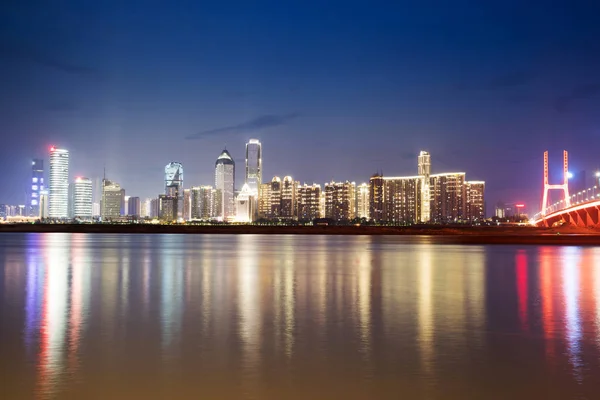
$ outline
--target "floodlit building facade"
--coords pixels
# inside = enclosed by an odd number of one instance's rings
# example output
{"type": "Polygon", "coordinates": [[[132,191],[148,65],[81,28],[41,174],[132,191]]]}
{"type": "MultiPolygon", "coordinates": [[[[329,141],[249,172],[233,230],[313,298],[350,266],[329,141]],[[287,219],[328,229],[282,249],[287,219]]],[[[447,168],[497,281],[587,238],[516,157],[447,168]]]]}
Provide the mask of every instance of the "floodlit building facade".
{"type": "Polygon", "coordinates": [[[418,174],[420,178],[420,214],[418,217],[419,222],[427,223],[431,217],[431,209],[430,211],[431,203],[430,185],[431,167],[431,157],[429,153],[425,151],[421,151],[418,157],[418,174]]]}
{"type": "Polygon", "coordinates": [[[264,183],[259,186],[258,201],[258,218],[270,218],[271,212],[271,182],[267,183],[264,183]]]}
{"type": "Polygon", "coordinates": [[[322,215],[320,211],[321,187],[319,184],[307,185],[306,183],[303,185],[298,187],[297,192],[297,218],[301,221],[311,221],[317,218],[321,218],[322,215]]]}
{"type": "Polygon", "coordinates": [[[325,196],[325,218],[329,218],[338,221],[348,221],[355,218],[355,188],[356,186],[354,182],[333,182],[326,183],[324,188],[325,196]]]}
{"type": "Polygon", "coordinates": [[[217,218],[225,220],[235,217],[235,163],[229,152],[225,148],[217,159],[215,165],[215,187],[220,197],[217,201],[220,207],[217,211],[217,218]]]}
{"type": "Polygon", "coordinates": [[[50,150],[49,192],[49,218],[68,218],[69,191],[69,151],[64,149],[59,149],[53,146],[50,150]]]}
{"type": "Polygon", "coordinates": [[[200,186],[191,188],[191,220],[209,220],[215,217],[217,213],[215,202],[217,195],[217,191],[211,186],[200,186]]]}
{"type": "Polygon", "coordinates": [[[465,172],[459,172],[457,173],[444,173],[431,175],[430,183],[431,191],[431,221],[437,223],[444,223],[459,222],[466,219],[465,206],[465,172]]]}
{"type": "Polygon", "coordinates": [[[70,200],[71,218],[76,218],[84,220],[91,220],[93,216],[92,202],[93,198],[92,189],[93,185],[91,179],[84,177],[77,177],[74,182],[70,186],[70,200]]]}
{"type": "Polygon", "coordinates": [[[244,184],[241,191],[236,198],[236,216],[235,221],[242,223],[249,223],[254,220],[255,212],[254,208],[256,203],[254,199],[255,195],[252,190],[248,184],[244,184]]]}
{"type": "Polygon", "coordinates": [[[357,193],[356,206],[356,217],[361,218],[369,219],[369,210],[370,206],[369,195],[370,191],[369,184],[365,183],[360,184],[362,185],[357,186],[356,193],[357,193]]]}
{"type": "Polygon", "coordinates": [[[467,181],[465,185],[466,191],[465,199],[466,203],[465,207],[467,220],[474,222],[477,222],[485,219],[485,205],[484,201],[485,183],[484,181],[467,181]]]}
{"type": "Polygon", "coordinates": [[[39,217],[40,211],[40,192],[45,190],[44,177],[44,173],[43,160],[39,159],[32,159],[32,176],[30,184],[29,201],[29,215],[33,217],[39,217]]]}
{"type": "Polygon", "coordinates": [[[121,215],[121,210],[124,203],[125,192],[118,183],[103,179],[102,189],[101,212],[101,218],[103,222],[120,219],[121,215]]]}
{"type": "Polygon", "coordinates": [[[281,185],[280,213],[279,216],[280,218],[289,220],[297,218],[296,209],[296,196],[297,192],[298,182],[294,181],[291,176],[285,176],[281,185]]]}
{"type": "Polygon", "coordinates": [[[250,191],[256,196],[258,195],[259,188],[262,183],[262,145],[258,139],[250,139],[246,146],[246,159],[245,182],[249,187],[250,191]]]}

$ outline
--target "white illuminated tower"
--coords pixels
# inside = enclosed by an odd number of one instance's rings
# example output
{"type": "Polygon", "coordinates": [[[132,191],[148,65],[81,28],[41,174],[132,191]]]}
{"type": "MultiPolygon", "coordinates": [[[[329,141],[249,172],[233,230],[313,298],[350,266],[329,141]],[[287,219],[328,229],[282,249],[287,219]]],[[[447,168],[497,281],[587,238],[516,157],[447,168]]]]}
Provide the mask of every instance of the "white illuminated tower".
{"type": "Polygon", "coordinates": [[[89,178],[81,177],[77,177],[74,182],[72,191],[73,217],[89,220],[91,219],[93,214],[92,205],[92,182],[89,178]]]}
{"type": "Polygon", "coordinates": [[[184,200],[183,179],[183,167],[181,163],[177,162],[171,162],[165,166],[165,195],[175,198],[175,204],[177,217],[177,221],[183,219],[184,200]]]}
{"type": "Polygon", "coordinates": [[[68,150],[55,148],[53,145],[50,150],[49,192],[49,218],[68,218],[69,187],[69,154],[68,150]]]}
{"type": "Polygon", "coordinates": [[[418,157],[418,174],[421,180],[421,211],[420,222],[429,222],[431,215],[431,203],[430,186],[431,164],[431,157],[429,153],[425,151],[421,151],[418,157]]]}
{"type": "Polygon", "coordinates": [[[215,187],[220,197],[220,210],[217,210],[217,217],[224,219],[235,217],[236,213],[235,206],[234,187],[235,189],[235,163],[229,152],[225,148],[215,162],[215,187]]]}
{"type": "Polygon", "coordinates": [[[258,189],[262,182],[262,146],[259,140],[255,139],[250,139],[246,146],[246,159],[245,182],[255,197],[258,193],[258,189]]]}

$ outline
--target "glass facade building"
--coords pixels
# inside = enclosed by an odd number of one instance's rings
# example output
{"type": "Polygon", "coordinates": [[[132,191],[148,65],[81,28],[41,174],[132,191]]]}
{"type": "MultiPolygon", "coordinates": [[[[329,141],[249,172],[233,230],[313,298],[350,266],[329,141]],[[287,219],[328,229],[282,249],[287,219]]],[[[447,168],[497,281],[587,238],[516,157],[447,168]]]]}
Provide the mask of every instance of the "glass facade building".
{"type": "Polygon", "coordinates": [[[44,177],[43,160],[39,159],[32,159],[32,174],[30,191],[29,200],[29,216],[36,217],[40,217],[40,192],[45,190],[44,183],[44,177]]]}
{"type": "Polygon", "coordinates": [[[93,185],[90,179],[83,177],[77,177],[71,185],[71,205],[72,213],[71,217],[89,220],[93,217],[93,213],[92,203],[93,199],[92,194],[93,190],[92,189],[93,185]]]}
{"type": "Polygon", "coordinates": [[[50,152],[49,190],[49,218],[68,218],[69,191],[69,154],[68,150],[51,147],[50,152]]]}
{"type": "Polygon", "coordinates": [[[250,190],[254,195],[258,195],[259,188],[262,182],[262,146],[259,140],[255,139],[250,139],[246,146],[246,160],[245,179],[245,183],[248,184],[250,190]]]}
{"type": "Polygon", "coordinates": [[[225,148],[217,159],[215,165],[215,187],[221,199],[216,199],[220,206],[215,217],[225,220],[229,218],[234,218],[236,214],[235,205],[235,163],[229,152],[225,148]]]}

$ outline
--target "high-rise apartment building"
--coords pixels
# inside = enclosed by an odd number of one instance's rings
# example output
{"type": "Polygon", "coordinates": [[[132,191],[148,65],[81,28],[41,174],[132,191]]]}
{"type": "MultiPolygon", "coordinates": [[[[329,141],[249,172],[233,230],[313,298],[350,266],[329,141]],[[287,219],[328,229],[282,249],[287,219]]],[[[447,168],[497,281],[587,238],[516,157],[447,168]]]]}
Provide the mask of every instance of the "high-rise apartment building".
{"type": "Polygon", "coordinates": [[[325,217],[338,221],[347,221],[355,218],[355,188],[356,186],[354,182],[333,182],[326,183],[324,188],[325,196],[325,217]]]}
{"type": "Polygon", "coordinates": [[[281,188],[280,211],[279,217],[283,219],[294,219],[297,217],[296,210],[296,197],[298,182],[294,181],[291,176],[285,176],[282,183],[281,188]]]}
{"type": "Polygon", "coordinates": [[[279,218],[281,211],[282,186],[281,179],[277,176],[274,176],[271,182],[270,195],[270,203],[271,207],[269,215],[266,217],[271,218],[279,218]]]}
{"type": "Polygon", "coordinates": [[[252,193],[256,196],[258,193],[259,188],[262,183],[262,146],[259,140],[255,139],[250,139],[246,146],[246,159],[245,182],[249,187],[252,193]]]}
{"type": "Polygon", "coordinates": [[[385,184],[384,177],[380,174],[375,174],[370,178],[369,187],[369,213],[370,219],[377,222],[381,222],[385,221],[384,206],[385,202],[384,193],[384,188],[385,184]]]}
{"type": "Polygon", "coordinates": [[[201,186],[197,187],[192,187],[191,192],[191,220],[209,220],[216,216],[217,211],[215,208],[215,202],[217,195],[217,191],[211,186],[201,186]]]}
{"type": "Polygon", "coordinates": [[[178,212],[177,204],[178,202],[178,198],[174,196],[164,195],[159,195],[158,200],[158,219],[165,222],[176,222],[178,218],[177,212],[178,212]]]}
{"type": "Polygon", "coordinates": [[[69,151],[64,149],[59,149],[53,146],[50,150],[49,192],[49,218],[68,218],[69,191],[69,151]]]}
{"type": "Polygon", "coordinates": [[[356,215],[358,218],[362,218],[369,219],[369,212],[370,206],[369,195],[370,191],[369,184],[363,183],[358,186],[356,191],[357,195],[356,203],[357,207],[356,215]]]}
{"type": "Polygon", "coordinates": [[[32,176],[30,184],[30,190],[28,206],[29,206],[29,215],[33,217],[39,217],[40,212],[40,208],[39,204],[40,200],[40,192],[45,190],[44,183],[44,177],[43,160],[39,159],[32,159],[32,176]]]}
{"type": "Polygon", "coordinates": [[[184,194],[183,187],[183,167],[181,163],[177,162],[171,162],[165,166],[165,195],[173,198],[176,216],[177,219],[183,219],[183,198],[184,194]]]}
{"type": "Polygon", "coordinates": [[[258,199],[258,218],[270,218],[271,212],[271,182],[267,183],[264,183],[259,186],[258,199]]]}
{"type": "Polygon", "coordinates": [[[103,222],[119,219],[122,215],[121,211],[124,203],[125,192],[118,183],[103,179],[102,189],[101,212],[101,218],[103,222]]]}
{"type": "Polygon", "coordinates": [[[311,221],[317,218],[321,218],[320,208],[321,188],[320,184],[307,185],[306,183],[303,185],[298,187],[297,199],[298,197],[297,206],[297,218],[301,221],[311,221]]]}
{"type": "Polygon", "coordinates": [[[431,204],[430,183],[431,169],[431,157],[429,153],[425,151],[421,151],[418,157],[418,174],[421,180],[420,185],[420,215],[418,216],[418,220],[425,223],[429,221],[431,217],[431,212],[430,208],[431,204]]]}
{"type": "Polygon", "coordinates": [[[183,194],[183,220],[188,222],[191,218],[191,190],[189,189],[184,189],[183,194]]]}
{"type": "Polygon", "coordinates": [[[485,219],[485,205],[484,201],[485,183],[484,181],[467,181],[465,185],[465,207],[467,220],[475,222],[485,219]]]}
{"type": "Polygon", "coordinates": [[[220,206],[218,212],[217,217],[225,220],[235,217],[235,201],[234,197],[235,193],[235,163],[229,152],[225,148],[217,159],[215,165],[215,188],[219,191],[220,199],[217,200],[220,206]]]}
{"type": "Polygon", "coordinates": [[[465,172],[459,172],[457,173],[444,173],[431,175],[430,183],[431,191],[431,221],[437,223],[459,222],[465,219],[466,215],[464,207],[465,193],[465,172]]]}
{"type": "Polygon", "coordinates": [[[39,217],[40,219],[44,219],[49,218],[49,191],[47,190],[42,190],[41,192],[40,190],[39,213],[39,217]]]}
{"type": "Polygon", "coordinates": [[[421,194],[422,196],[421,186],[423,182],[423,177],[384,177],[384,193],[383,220],[390,223],[403,224],[411,224],[418,223],[421,219],[422,214],[421,211],[421,194]]]}
{"type": "Polygon", "coordinates": [[[74,182],[71,183],[69,188],[70,198],[69,206],[70,210],[69,215],[70,218],[76,218],[84,220],[91,220],[93,215],[92,204],[93,197],[92,192],[93,185],[91,179],[84,177],[77,177],[74,182]]]}

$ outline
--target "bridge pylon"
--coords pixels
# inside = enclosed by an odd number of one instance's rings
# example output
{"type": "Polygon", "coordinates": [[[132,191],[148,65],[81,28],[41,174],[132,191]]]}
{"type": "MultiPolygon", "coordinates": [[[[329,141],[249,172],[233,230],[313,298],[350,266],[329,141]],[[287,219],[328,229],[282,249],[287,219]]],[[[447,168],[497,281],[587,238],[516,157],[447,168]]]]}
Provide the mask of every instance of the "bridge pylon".
{"type": "Polygon", "coordinates": [[[546,211],[548,207],[548,194],[549,190],[562,190],[564,193],[564,200],[566,208],[570,207],[570,200],[568,184],[568,153],[565,149],[563,152],[563,184],[549,184],[549,172],[548,151],[544,151],[544,189],[541,212],[542,216],[546,216],[546,211]]]}

